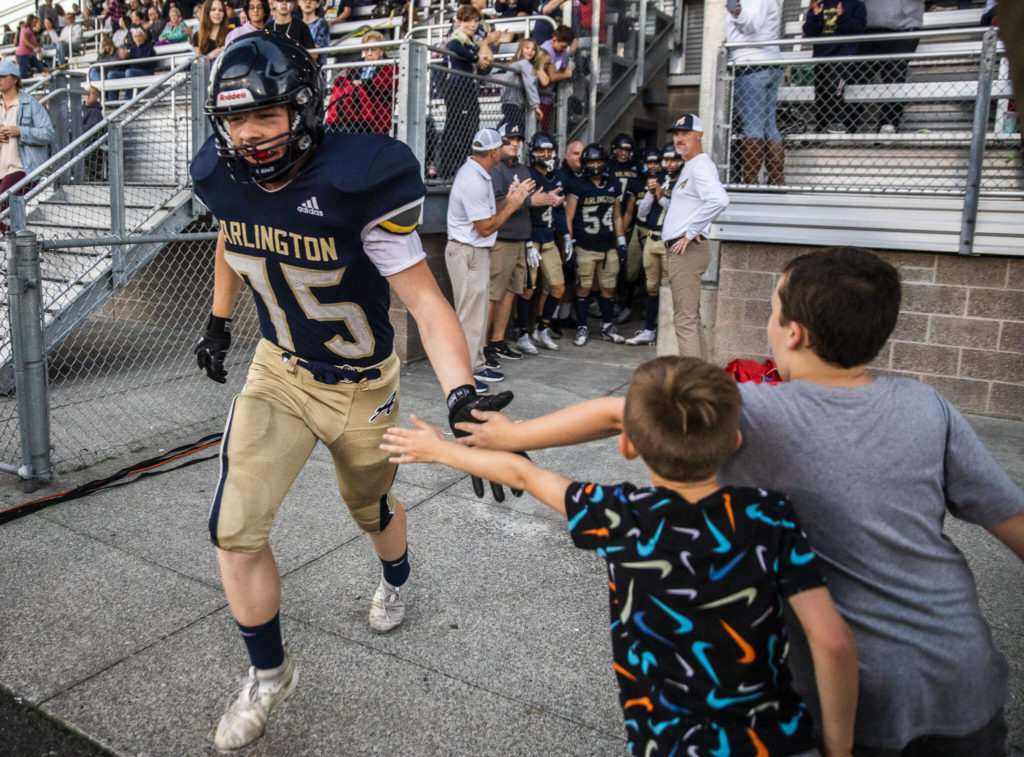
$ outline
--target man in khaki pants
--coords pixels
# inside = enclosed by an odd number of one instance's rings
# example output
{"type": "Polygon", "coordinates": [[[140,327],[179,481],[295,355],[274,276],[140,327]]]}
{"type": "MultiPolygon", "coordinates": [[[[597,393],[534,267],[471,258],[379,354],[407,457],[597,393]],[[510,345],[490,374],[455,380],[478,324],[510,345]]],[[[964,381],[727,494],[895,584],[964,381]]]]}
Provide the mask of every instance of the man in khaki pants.
{"type": "Polygon", "coordinates": [[[499,228],[523,203],[534,187],[533,180],[521,182],[509,190],[499,211],[497,207],[489,170],[500,162],[502,138],[494,129],[481,129],[474,137],[471,155],[458,171],[450,194],[447,218],[448,240],[445,251],[445,262],[452,284],[455,310],[466,334],[477,392],[486,392],[487,384],[503,380],[505,376],[486,366],[483,351],[489,299],[490,265],[489,257],[499,228]]]}
{"type": "Polygon", "coordinates": [[[663,227],[663,237],[667,251],[667,268],[673,304],[673,318],[680,355],[706,358],[700,313],[701,277],[710,262],[710,248],[706,237],[710,225],[729,204],[728,197],[720,181],[717,168],[711,159],[702,149],[702,121],[695,114],[686,114],[678,119],[670,129],[676,150],[685,162],[680,178],[673,188],[663,227]]]}

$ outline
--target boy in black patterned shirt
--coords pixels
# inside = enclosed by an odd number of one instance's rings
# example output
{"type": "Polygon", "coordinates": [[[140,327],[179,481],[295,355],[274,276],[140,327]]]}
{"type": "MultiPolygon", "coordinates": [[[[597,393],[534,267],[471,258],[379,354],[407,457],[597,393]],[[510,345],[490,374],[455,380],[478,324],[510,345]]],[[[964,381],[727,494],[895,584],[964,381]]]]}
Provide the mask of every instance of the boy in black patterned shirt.
{"type": "Polygon", "coordinates": [[[631,755],[727,754],[731,757],[816,754],[809,713],[790,685],[783,598],[791,605],[811,644],[823,714],[823,752],[829,756],[850,754],[857,687],[856,658],[851,634],[834,607],[818,563],[785,496],[759,489],[718,486],[717,469],[738,445],[739,392],[731,378],[720,369],[695,358],[662,357],[637,369],[627,395],[620,449],[626,458],[643,457],[654,487],[573,482],[511,453],[470,448],[445,441],[433,428],[413,417],[418,430],[390,429],[382,447],[395,454],[393,462],[438,462],[524,490],[566,516],[575,545],[597,551],[608,563],[613,654],[631,755]]]}

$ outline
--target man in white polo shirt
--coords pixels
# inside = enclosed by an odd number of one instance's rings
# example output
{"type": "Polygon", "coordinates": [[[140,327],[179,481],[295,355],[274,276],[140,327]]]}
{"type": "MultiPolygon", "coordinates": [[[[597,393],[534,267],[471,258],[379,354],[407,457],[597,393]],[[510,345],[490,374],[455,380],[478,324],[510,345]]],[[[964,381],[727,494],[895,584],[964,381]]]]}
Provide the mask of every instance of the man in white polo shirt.
{"type": "Polygon", "coordinates": [[[680,355],[706,359],[706,349],[703,337],[700,310],[701,277],[710,262],[710,250],[707,234],[711,224],[729,204],[728,196],[721,183],[717,168],[711,158],[702,151],[702,120],[694,114],[686,114],[678,119],[668,131],[673,134],[673,142],[677,152],[685,162],[680,178],[672,190],[670,203],[665,216],[662,233],[667,252],[666,261],[674,311],[673,319],[680,355]]]}
{"type": "Polygon", "coordinates": [[[494,129],[480,129],[474,137],[471,154],[456,175],[450,194],[447,216],[448,241],[445,251],[445,261],[452,285],[455,310],[465,332],[473,365],[473,373],[478,394],[487,390],[487,384],[503,380],[504,376],[486,366],[483,351],[489,295],[490,268],[489,253],[494,244],[498,228],[519,208],[534,189],[534,180],[522,181],[512,186],[500,204],[496,203],[489,170],[500,162],[502,138],[494,129]]]}

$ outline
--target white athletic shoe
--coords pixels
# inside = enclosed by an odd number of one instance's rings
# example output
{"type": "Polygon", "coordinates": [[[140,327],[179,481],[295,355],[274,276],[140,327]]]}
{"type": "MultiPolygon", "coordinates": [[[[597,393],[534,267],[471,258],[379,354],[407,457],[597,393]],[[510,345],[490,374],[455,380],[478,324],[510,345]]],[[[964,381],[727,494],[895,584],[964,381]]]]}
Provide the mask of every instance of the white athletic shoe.
{"type": "Polygon", "coordinates": [[[620,334],[614,324],[607,324],[602,327],[601,332],[601,339],[609,341],[618,344],[625,342],[625,338],[620,334]]]}
{"type": "Polygon", "coordinates": [[[386,633],[403,622],[406,608],[408,582],[399,587],[392,586],[382,576],[371,602],[369,621],[371,628],[378,633],[386,633]]]}
{"type": "Polygon", "coordinates": [[[519,350],[526,354],[533,355],[538,354],[538,350],[529,333],[523,330],[516,343],[519,350]]]}
{"type": "Polygon", "coordinates": [[[577,328],[576,335],[574,339],[574,344],[577,346],[584,346],[588,340],[589,330],[587,326],[581,326],[577,328]]]}
{"type": "Polygon", "coordinates": [[[298,681],[298,668],[293,659],[286,651],[285,659],[280,667],[271,671],[265,671],[250,667],[247,677],[241,689],[235,693],[218,725],[214,740],[214,747],[221,752],[231,752],[244,748],[261,737],[265,732],[270,712],[292,693],[298,681]]]}
{"type": "Polygon", "coordinates": [[[532,336],[534,342],[539,346],[548,350],[557,351],[559,347],[548,327],[538,325],[535,329],[532,336]]]}
{"type": "Polygon", "coordinates": [[[626,339],[625,343],[628,345],[645,345],[654,343],[656,340],[656,331],[646,329],[642,329],[637,331],[633,337],[626,339]]]}

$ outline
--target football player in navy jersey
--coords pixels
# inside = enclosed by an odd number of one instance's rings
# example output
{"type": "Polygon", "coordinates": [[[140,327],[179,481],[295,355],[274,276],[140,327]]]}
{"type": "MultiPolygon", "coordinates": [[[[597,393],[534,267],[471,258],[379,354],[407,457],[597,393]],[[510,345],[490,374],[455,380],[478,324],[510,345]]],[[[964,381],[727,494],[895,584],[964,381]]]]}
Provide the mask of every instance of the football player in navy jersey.
{"type": "MultiPolygon", "coordinates": [[[[548,350],[558,350],[559,346],[551,326],[552,319],[565,290],[563,259],[555,242],[555,213],[559,206],[531,207],[531,243],[540,255],[539,267],[529,269],[529,277],[536,287],[538,270],[543,277],[544,293],[537,324],[532,333],[532,342],[548,350]]],[[[555,168],[557,143],[550,133],[539,131],[532,136],[528,145],[528,159],[530,175],[541,192],[563,193],[562,183],[555,168]]],[[[524,329],[528,321],[532,290],[529,295],[526,291],[518,300],[517,326],[524,329]]],[[[566,259],[573,255],[571,243],[566,248],[566,259]]]]}
{"type": "Polygon", "coordinates": [[[609,168],[610,176],[619,187],[623,211],[623,225],[627,246],[618,248],[620,268],[617,285],[617,297],[620,308],[616,323],[624,323],[633,315],[631,306],[641,274],[642,247],[637,243],[634,231],[635,213],[640,194],[646,184],[642,169],[637,165],[634,140],[627,133],[620,133],[612,141],[609,168]]]}
{"type": "Polygon", "coordinates": [[[228,601],[252,662],[244,686],[230,703],[217,728],[213,745],[222,752],[242,748],[263,735],[270,711],[294,689],[297,667],[283,647],[279,618],[281,583],[268,539],[273,520],[284,496],[319,440],[331,451],[341,496],[382,562],[382,576],[371,603],[369,622],[374,631],[387,632],[404,620],[408,571],[405,510],[390,492],[396,469],[379,448],[385,430],[399,419],[399,369],[388,312],[392,287],[418,323],[426,352],[448,397],[450,422],[474,420],[469,410],[507,404],[511,394],[478,400],[473,385],[466,341],[457,318],[428,269],[416,228],[425,191],[417,162],[407,146],[381,135],[323,134],[323,91],[318,67],[303,48],[281,35],[260,31],[239,38],[216,60],[206,109],[215,133],[200,149],[191,165],[195,191],[219,221],[212,312],[196,353],[199,365],[213,381],[225,382],[230,318],[244,282],[253,293],[262,335],[243,389],[233,402],[222,441],[220,476],[208,521],[228,601]]]}
{"type": "Polygon", "coordinates": [[[594,143],[585,146],[580,160],[587,179],[572,186],[566,205],[566,216],[569,233],[573,240],[577,262],[577,298],[576,303],[578,326],[574,344],[581,346],[588,342],[589,332],[587,323],[590,289],[595,282],[599,287],[599,304],[602,323],[601,338],[617,343],[625,342],[613,323],[613,295],[619,268],[616,247],[626,247],[619,186],[608,175],[608,155],[601,145],[594,143]]]}
{"type": "Polygon", "coordinates": [[[655,343],[658,314],[660,286],[669,284],[665,259],[666,249],[661,232],[666,210],[670,202],[672,188],[678,179],[684,163],[673,143],[669,142],[662,151],[659,167],[664,169],[663,173],[652,173],[647,174],[645,191],[638,206],[638,230],[644,229],[643,263],[647,293],[644,305],[644,328],[637,331],[634,336],[625,341],[630,345],[642,345],[655,343]]]}

